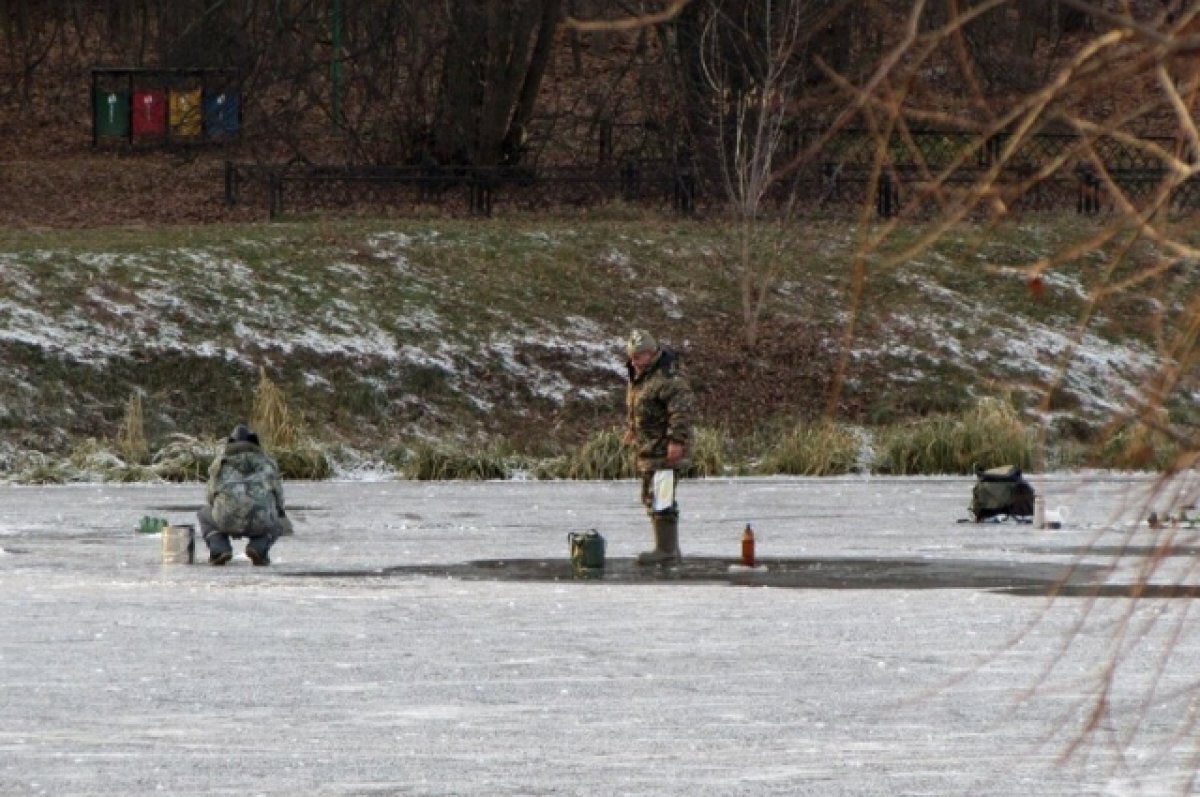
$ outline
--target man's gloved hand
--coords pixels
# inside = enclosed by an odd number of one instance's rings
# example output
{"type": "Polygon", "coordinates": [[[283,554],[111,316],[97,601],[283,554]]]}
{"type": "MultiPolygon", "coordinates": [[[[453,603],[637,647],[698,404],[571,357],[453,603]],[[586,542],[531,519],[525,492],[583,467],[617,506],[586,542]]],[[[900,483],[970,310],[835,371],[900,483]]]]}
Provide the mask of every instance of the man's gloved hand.
{"type": "Polygon", "coordinates": [[[667,465],[673,468],[683,459],[684,451],[684,445],[675,441],[670,441],[668,445],[667,460],[667,465]]]}

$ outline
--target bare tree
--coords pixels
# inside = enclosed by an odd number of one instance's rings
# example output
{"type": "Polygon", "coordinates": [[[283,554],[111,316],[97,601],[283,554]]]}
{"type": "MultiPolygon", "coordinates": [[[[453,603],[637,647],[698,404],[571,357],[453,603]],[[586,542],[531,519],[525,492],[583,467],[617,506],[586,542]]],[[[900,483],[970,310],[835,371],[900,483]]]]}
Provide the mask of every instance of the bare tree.
{"type": "Polygon", "coordinates": [[[807,0],[765,0],[755,3],[712,3],[702,32],[701,60],[705,82],[713,103],[721,183],[738,225],[737,251],[732,255],[740,288],[744,344],[752,348],[757,343],[760,324],[769,293],[802,230],[793,212],[796,198],[794,185],[788,185],[778,172],[786,131],[802,89],[804,47],[815,10],[826,4],[807,0]]]}
{"type": "Polygon", "coordinates": [[[15,98],[21,107],[28,107],[31,97],[37,71],[44,64],[62,31],[64,18],[54,8],[29,0],[6,0],[0,7],[0,40],[8,54],[7,70],[14,78],[8,87],[0,88],[0,100],[6,96],[15,98]]]}

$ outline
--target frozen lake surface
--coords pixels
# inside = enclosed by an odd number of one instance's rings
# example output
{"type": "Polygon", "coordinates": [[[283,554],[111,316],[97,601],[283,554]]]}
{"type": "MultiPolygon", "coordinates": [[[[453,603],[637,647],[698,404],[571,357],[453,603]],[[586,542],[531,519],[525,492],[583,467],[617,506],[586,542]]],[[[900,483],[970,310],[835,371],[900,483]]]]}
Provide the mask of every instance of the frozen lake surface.
{"type": "Polygon", "coordinates": [[[629,559],[649,543],[649,530],[632,482],[288,483],[296,534],[277,543],[271,568],[255,568],[240,554],[228,567],[162,565],[158,537],[134,532],[143,514],[192,523],[202,486],[0,486],[0,794],[455,795],[1174,795],[1194,792],[1200,634],[1188,619],[1191,597],[1171,597],[1170,584],[1198,584],[1195,531],[1150,529],[1136,520],[1172,501],[1147,478],[1090,474],[1034,478],[1034,483],[1068,519],[1060,531],[1015,524],[964,524],[972,479],[692,480],[681,485],[683,569],[669,574],[636,572],[629,559]],[[607,539],[608,574],[598,579],[573,579],[567,564],[567,533],[593,528],[607,539]],[[754,522],[765,574],[730,574],[746,521],[754,522]],[[1151,598],[1127,598],[1138,581],[1149,582],[1151,598]]]}

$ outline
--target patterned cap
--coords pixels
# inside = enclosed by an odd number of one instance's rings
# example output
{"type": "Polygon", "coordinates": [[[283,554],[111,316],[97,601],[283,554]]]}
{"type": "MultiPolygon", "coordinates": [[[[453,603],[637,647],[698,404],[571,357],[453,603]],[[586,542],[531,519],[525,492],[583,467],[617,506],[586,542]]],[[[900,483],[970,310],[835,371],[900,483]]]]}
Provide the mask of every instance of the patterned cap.
{"type": "Polygon", "coordinates": [[[243,442],[248,442],[256,445],[260,445],[259,438],[249,427],[244,424],[238,424],[228,438],[228,443],[243,442]]]}
{"type": "Polygon", "coordinates": [[[659,347],[657,342],[653,336],[646,330],[636,329],[631,333],[626,346],[627,355],[631,357],[639,353],[657,351],[659,347]]]}

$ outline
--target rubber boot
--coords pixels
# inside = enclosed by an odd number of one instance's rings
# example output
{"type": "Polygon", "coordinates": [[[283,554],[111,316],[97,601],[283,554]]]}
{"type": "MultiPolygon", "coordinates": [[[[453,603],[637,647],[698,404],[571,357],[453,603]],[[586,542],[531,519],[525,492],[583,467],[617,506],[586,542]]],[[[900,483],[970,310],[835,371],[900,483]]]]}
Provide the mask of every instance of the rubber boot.
{"type": "Polygon", "coordinates": [[[199,511],[197,516],[201,529],[202,535],[210,553],[209,558],[209,564],[216,566],[222,566],[228,563],[232,558],[232,547],[229,536],[218,529],[215,525],[210,508],[206,506],[199,511]]]}
{"type": "Polygon", "coordinates": [[[636,560],[637,564],[645,566],[666,566],[679,564],[681,560],[681,555],[678,544],[678,516],[655,515],[651,519],[655,540],[655,549],[651,551],[640,553],[636,560]]]}
{"type": "Polygon", "coordinates": [[[271,534],[263,534],[251,538],[245,549],[246,555],[255,566],[266,566],[270,565],[269,551],[275,540],[275,536],[271,534]]]}

